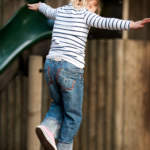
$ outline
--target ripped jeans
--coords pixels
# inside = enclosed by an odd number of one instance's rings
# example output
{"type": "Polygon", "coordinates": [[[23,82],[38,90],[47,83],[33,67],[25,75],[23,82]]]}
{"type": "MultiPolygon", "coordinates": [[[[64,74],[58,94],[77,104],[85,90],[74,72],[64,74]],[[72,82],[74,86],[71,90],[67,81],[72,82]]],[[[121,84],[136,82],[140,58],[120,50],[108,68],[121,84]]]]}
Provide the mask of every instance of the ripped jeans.
{"type": "Polygon", "coordinates": [[[82,109],[84,81],[83,76],[84,70],[62,59],[61,61],[57,61],[53,59],[46,59],[45,65],[44,68],[45,77],[48,85],[51,97],[53,100],[49,109],[42,123],[42,124],[47,126],[55,136],[58,140],[58,142],[63,143],[69,144],[73,142],[73,139],[79,129],[82,118],[82,109]],[[54,123],[55,125],[52,124],[54,123]]]}

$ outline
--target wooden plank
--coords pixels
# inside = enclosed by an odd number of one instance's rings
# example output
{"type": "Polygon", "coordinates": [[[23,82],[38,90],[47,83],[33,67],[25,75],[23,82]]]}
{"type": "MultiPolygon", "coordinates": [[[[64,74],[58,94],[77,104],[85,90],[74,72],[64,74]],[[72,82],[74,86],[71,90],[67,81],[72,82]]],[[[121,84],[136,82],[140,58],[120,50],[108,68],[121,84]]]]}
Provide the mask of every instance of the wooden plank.
{"type": "Polygon", "coordinates": [[[27,148],[27,137],[28,139],[27,133],[28,125],[27,127],[28,117],[28,100],[29,102],[28,95],[28,78],[25,76],[21,75],[19,83],[20,81],[21,85],[21,101],[20,99],[21,107],[21,128],[20,135],[21,139],[19,140],[21,140],[20,149],[22,150],[26,150],[27,148]]]}
{"type": "Polygon", "coordinates": [[[0,131],[1,140],[0,141],[1,145],[1,149],[6,149],[6,132],[5,134],[6,129],[5,131],[6,125],[6,100],[5,93],[3,90],[1,93],[0,105],[1,103],[0,108],[1,106],[0,113],[0,122],[1,126],[0,131]]]}
{"type": "Polygon", "coordinates": [[[36,136],[35,131],[35,127],[40,124],[41,118],[41,109],[42,99],[42,74],[38,71],[43,68],[42,67],[43,63],[42,62],[42,57],[40,56],[30,56],[29,65],[29,89],[28,93],[29,98],[28,107],[28,150],[40,150],[40,144],[38,138],[36,136]]]}
{"type": "Polygon", "coordinates": [[[48,110],[48,109],[50,106],[51,99],[50,94],[46,81],[44,77],[44,72],[43,75],[43,83],[42,92],[43,90],[42,95],[42,117],[41,115],[42,120],[43,120],[48,110]]]}
{"type": "Polygon", "coordinates": [[[104,67],[103,65],[104,69],[104,75],[105,73],[104,80],[104,88],[103,86],[104,90],[103,93],[104,91],[104,98],[103,96],[104,100],[104,114],[103,118],[104,124],[103,126],[104,134],[103,133],[104,143],[103,148],[106,149],[107,149],[107,102],[108,88],[108,82],[107,77],[108,71],[107,73],[108,57],[107,44],[105,40],[104,43],[104,67]]]}
{"type": "Polygon", "coordinates": [[[9,130],[8,132],[9,124],[9,103],[8,90],[8,86],[5,92],[5,96],[6,104],[5,102],[6,106],[5,104],[6,113],[5,126],[5,133],[4,137],[5,135],[5,141],[6,139],[5,144],[5,148],[7,148],[8,150],[9,140],[7,137],[9,137],[9,130]]]}
{"type": "Polygon", "coordinates": [[[3,8],[4,10],[3,4],[3,0],[0,0],[0,29],[3,25],[3,10],[4,12],[3,8]]]}
{"type": "Polygon", "coordinates": [[[12,106],[12,112],[9,113],[12,113],[12,127],[10,128],[14,129],[10,132],[12,132],[12,148],[10,149],[16,149],[16,146],[15,141],[17,137],[16,136],[16,131],[15,133],[16,125],[16,112],[17,108],[16,103],[16,94],[17,96],[16,91],[16,76],[12,82],[12,86],[11,89],[12,87],[13,100],[11,108],[12,106]]]}
{"type": "Polygon", "coordinates": [[[82,140],[81,136],[82,132],[81,133],[82,127],[82,122],[78,133],[77,140],[78,138],[78,150],[83,149],[81,148],[85,145],[82,145],[82,140]]]}
{"type": "Polygon", "coordinates": [[[24,92],[22,91],[21,90],[21,83],[22,85],[21,80],[21,75],[19,75],[15,78],[16,92],[15,90],[16,94],[16,98],[15,109],[16,107],[15,112],[15,123],[16,121],[15,126],[15,131],[14,129],[15,133],[15,150],[20,150],[21,144],[21,105],[22,105],[21,101],[22,97],[21,96],[21,92],[24,92]]]}
{"type": "Polygon", "coordinates": [[[114,135],[115,135],[113,143],[115,147],[114,149],[117,150],[122,150],[123,148],[123,144],[124,136],[123,138],[124,130],[123,131],[124,123],[124,70],[124,41],[122,40],[116,40],[115,42],[117,46],[116,49],[116,67],[115,84],[115,92],[114,90],[115,98],[115,105],[114,116],[115,120],[114,131],[114,135]]]}
{"type": "Polygon", "coordinates": [[[81,143],[81,135],[82,125],[81,125],[77,134],[74,138],[73,146],[74,144],[73,149],[76,150],[80,150],[82,146],[81,143]]]}
{"type": "Polygon", "coordinates": [[[89,40],[89,55],[90,61],[89,61],[90,63],[89,68],[90,66],[89,75],[89,81],[88,81],[90,85],[89,88],[90,88],[89,91],[89,115],[88,113],[89,117],[89,149],[95,149],[96,147],[95,141],[96,131],[96,116],[95,118],[96,114],[96,76],[97,70],[95,62],[96,58],[96,41],[91,40],[90,42],[89,40]]]}
{"type": "Polygon", "coordinates": [[[80,149],[85,150],[87,150],[87,137],[88,139],[87,134],[88,129],[87,124],[88,117],[87,112],[87,103],[88,95],[87,97],[88,93],[88,90],[87,92],[88,86],[88,70],[87,72],[88,68],[88,63],[89,65],[88,58],[88,51],[86,48],[85,55],[86,55],[85,57],[85,61],[84,76],[84,90],[83,105],[83,116],[80,132],[81,132],[80,137],[81,137],[80,140],[80,149]]]}
{"type": "Polygon", "coordinates": [[[98,91],[97,98],[97,118],[96,116],[97,124],[96,128],[97,132],[97,136],[96,140],[97,146],[96,145],[97,149],[96,147],[97,150],[102,149],[104,149],[104,132],[105,134],[104,127],[104,109],[105,105],[104,98],[104,80],[105,76],[104,69],[105,65],[104,56],[104,50],[105,52],[104,45],[104,40],[99,40],[98,48],[99,47],[97,54],[97,65],[99,69],[98,68],[97,78],[98,82],[97,93],[98,91]]]}
{"type": "Polygon", "coordinates": [[[5,88],[5,90],[3,94],[4,94],[3,97],[4,102],[3,100],[4,104],[4,118],[5,116],[4,121],[4,125],[3,123],[4,127],[3,125],[4,133],[3,131],[4,135],[3,133],[4,142],[3,140],[4,144],[3,142],[4,146],[3,144],[4,149],[8,149],[9,139],[8,140],[9,135],[8,128],[9,121],[9,117],[8,112],[9,112],[8,105],[9,105],[8,100],[8,88],[5,88]]]}
{"type": "Polygon", "coordinates": [[[90,62],[91,50],[90,52],[91,48],[90,50],[91,45],[89,40],[88,42],[87,51],[88,57],[87,61],[89,62],[87,68],[88,66],[87,70],[88,74],[87,77],[88,75],[88,79],[87,83],[88,81],[87,85],[88,83],[87,90],[87,95],[88,99],[86,100],[87,102],[87,134],[86,132],[87,140],[87,150],[91,149],[90,148],[90,125],[89,124],[90,120],[89,116],[90,110],[90,101],[89,103],[90,99],[90,86],[91,88],[90,84],[91,86],[90,81],[91,80],[90,67],[91,67],[90,62]]]}
{"type": "Polygon", "coordinates": [[[14,118],[13,114],[14,110],[13,109],[14,105],[13,104],[15,99],[14,98],[13,82],[12,80],[9,84],[8,89],[8,94],[7,92],[8,96],[8,103],[7,108],[8,106],[8,113],[7,111],[8,115],[7,113],[8,117],[8,130],[7,128],[8,132],[8,138],[9,136],[8,141],[9,139],[8,143],[7,148],[9,150],[11,150],[13,146],[13,129],[12,131],[13,125],[13,116],[14,118]]]}
{"type": "Polygon", "coordinates": [[[149,117],[150,111],[150,100],[149,102],[150,96],[150,91],[149,93],[150,85],[150,61],[149,59],[150,55],[150,51],[149,46],[150,48],[150,42],[146,42],[148,41],[144,42],[143,43],[145,49],[146,49],[143,55],[144,61],[145,59],[143,66],[144,64],[143,70],[144,72],[143,73],[145,77],[143,78],[146,78],[142,81],[144,81],[143,85],[144,84],[146,88],[145,89],[146,92],[143,93],[143,98],[144,96],[143,101],[142,110],[143,112],[142,111],[143,115],[142,113],[143,119],[143,135],[144,139],[143,146],[144,144],[143,149],[146,150],[147,150],[149,146],[150,136],[150,121],[149,117]]]}
{"type": "Polygon", "coordinates": [[[105,52],[107,52],[107,56],[106,56],[107,58],[105,66],[106,70],[105,69],[106,73],[105,71],[106,80],[105,84],[107,84],[106,87],[107,93],[105,97],[106,98],[105,100],[106,104],[105,102],[106,111],[105,113],[106,129],[105,127],[106,131],[106,150],[111,150],[112,146],[112,118],[113,117],[112,114],[112,106],[113,102],[112,95],[112,74],[114,70],[111,69],[113,69],[112,66],[114,65],[113,62],[112,57],[113,57],[112,55],[114,52],[112,48],[112,40],[110,40],[105,42],[105,48],[106,46],[105,52]]]}
{"type": "Polygon", "coordinates": [[[2,145],[2,138],[3,140],[2,135],[2,111],[1,113],[2,109],[2,106],[3,108],[2,103],[2,93],[0,91],[0,145],[2,145]]]}

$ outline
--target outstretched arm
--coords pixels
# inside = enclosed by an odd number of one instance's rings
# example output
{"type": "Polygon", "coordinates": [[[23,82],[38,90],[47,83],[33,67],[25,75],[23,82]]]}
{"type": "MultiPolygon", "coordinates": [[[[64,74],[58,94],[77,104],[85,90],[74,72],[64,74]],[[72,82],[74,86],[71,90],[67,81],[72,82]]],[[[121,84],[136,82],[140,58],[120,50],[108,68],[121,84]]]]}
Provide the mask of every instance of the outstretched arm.
{"type": "Polygon", "coordinates": [[[108,18],[102,17],[94,13],[87,11],[87,13],[85,15],[85,21],[88,26],[104,29],[113,30],[123,30],[136,29],[143,28],[145,24],[150,22],[150,18],[148,18],[138,21],[134,22],[134,21],[125,20],[113,18],[108,18]]]}
{"type": "Polygon", "coordinates": [[[145,18],[145,19],[138,21],[134,22],[133,20],[130,25],[130,29],[138,29],[143,28],[145,24],[150,23],[150,18],[145,18]]]}
{"type": "Polygon", "coordinates": [[[27,5],[30,10],[38,11],[37,10],[43,14],[48,18],[55,19],[56,17],[57,9],[55,9],[48,5],[44,3],[38,2],[40,3],[28,4],[27,5]]]}

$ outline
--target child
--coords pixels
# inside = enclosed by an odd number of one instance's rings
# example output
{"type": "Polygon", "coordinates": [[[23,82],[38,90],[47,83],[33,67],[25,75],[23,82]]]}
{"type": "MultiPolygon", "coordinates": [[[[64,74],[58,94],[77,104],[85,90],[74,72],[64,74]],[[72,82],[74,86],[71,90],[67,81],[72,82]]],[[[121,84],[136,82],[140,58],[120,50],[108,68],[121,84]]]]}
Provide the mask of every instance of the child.
{"type": "Polygon", "coordinates": [[[42,13],[47,17],[55,20],[54,25],[51,42],[52,41],[49,53],[46,58],[44,69],[45,76],[50,92],[53,101],[44,119],[40,125],[36,127],[36,133],[45,149],[56,150],[72,150],[73,146],[73,139],[79,128],[82,118],[82,107],[84,83],[83,77],[84,69],[85,48],[88,34],[90,27],[94,27],[99,28],[113,30],[125,30],[142,28],[146,23],[150,22],[150,18],[144,19],[136,22],[127,20],[123,20],[114,18],[108,18],[102,17],[94,13],[98,8],[98,1],[94,0],[72,0],[69,4],[55,9],[41,2],[33,4],[28,4],[29,9],[33,10],[37,10],[42,13]],[[55,141],[55,137],[58,142],[56,147],[55,141]]]}

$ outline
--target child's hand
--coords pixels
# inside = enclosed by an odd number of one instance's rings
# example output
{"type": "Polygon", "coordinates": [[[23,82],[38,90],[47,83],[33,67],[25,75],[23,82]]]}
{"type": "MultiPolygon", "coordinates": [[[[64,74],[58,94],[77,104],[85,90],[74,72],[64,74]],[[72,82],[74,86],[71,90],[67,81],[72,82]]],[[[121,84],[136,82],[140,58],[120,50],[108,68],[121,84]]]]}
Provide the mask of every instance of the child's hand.
{"type": "Polygon", "coordinates": [[[38,10],[40,3],[35,3],[33,4],[27,4],[28,8],[28,9],[36,11],[38,10]]]}
{"type": "Polygon", "coordinates": [[[130,29],[138,29],[143,28],[145,24],[150,23],[150,18],[146,18],[144,19],[139,21],[133,22],[131,22],[130,27],[130,29]]]}

